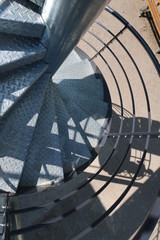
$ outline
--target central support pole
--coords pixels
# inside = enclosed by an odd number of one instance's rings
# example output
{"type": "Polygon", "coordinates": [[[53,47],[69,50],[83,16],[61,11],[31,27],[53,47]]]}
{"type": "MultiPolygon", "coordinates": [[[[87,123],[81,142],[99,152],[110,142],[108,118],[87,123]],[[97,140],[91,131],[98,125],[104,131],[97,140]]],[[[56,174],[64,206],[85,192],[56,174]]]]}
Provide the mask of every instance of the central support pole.
{"type": "Polygon", "coordinates": [[[42,38],[42,43],[47,49],[47,53],[45,59],[46,62],[50,64],[49,71],[53,74],[55,73],[66,58],[86,32],[104,8],[111,0],[45,0],[45,2],[42,11],[42,16],[46,24],[46,29],[42,38]]]}

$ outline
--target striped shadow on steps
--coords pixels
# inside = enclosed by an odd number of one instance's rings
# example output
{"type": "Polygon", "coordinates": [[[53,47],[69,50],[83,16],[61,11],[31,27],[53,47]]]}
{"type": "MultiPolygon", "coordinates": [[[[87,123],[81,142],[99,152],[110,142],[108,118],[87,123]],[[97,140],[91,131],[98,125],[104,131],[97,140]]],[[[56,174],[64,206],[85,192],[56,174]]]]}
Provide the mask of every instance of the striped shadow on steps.
{"type": "Polygon", "coordinates": [[[41,45],[37,39],[33,38],[22,37],[0,33],[0,73],[5,72],[7,72],[21,66],[35,62],[42,59],[46,53],[46,49],[41,45]]]}
{"type": "Polygon", "coordinates": [[[28,4],[29,3],[25,0],[0,0],[0,32],[11,34],[21,35],[29,37],[36,37],[40,38],[42,36],[45,26],[45,25],[41,16],[38,12],[36,8],[28,4]]]}
{"type": "Polygon", "coordinates": [[[25,97],[21,99],[10,113],[1,121],[0,126],[0,167],[1,165],[0,172],[0,182],[1,190],[14,193],[17,189],[20,179],[22,172],[27,151],[29,145],[32,138],[37,121],[43,99],[45,92],[47,81],[48,83],[49,75],[45,73],[41,78],[32,88],[26,95],[25,97]]]}
{"type": "Polygon", "coordinates": [[[62,147],[62,158],[64,171],[65,173],[71,171],[76,167],[83,164],[84,163],[91,158],[91,154],[86,146],[83,138],[71,116],[66,107],[55,86],[55,94],[54,94],[56,109],[57,115],[57,119],[59,131],[60,143],[62,147]]]}
{"type": "Polygon", "coordinates": [[[6,74],[1,74],[0,79],[0,94],[1,92],[0,99],[0,117],[2,117],[17,103],[30,88],[42,75],[47,69],[47,65],[40,61],[39,62],[21,67],[13,71],[6,74]]]}
{"type": "Polygon", "coordinates": [[[59,139],[59,135],[56,111],[55,107],[54,96],[53,97],[54,91],[53,84],[51,80],[47,87],[44,99],[35,130],[27,155],[25,162],[23,171],[20,182],[19,186],[34,186],[51,184],[61,180],[64,178],[63,171],[63,166],[61,154],[62,149],[61,148],[59,139]]]}

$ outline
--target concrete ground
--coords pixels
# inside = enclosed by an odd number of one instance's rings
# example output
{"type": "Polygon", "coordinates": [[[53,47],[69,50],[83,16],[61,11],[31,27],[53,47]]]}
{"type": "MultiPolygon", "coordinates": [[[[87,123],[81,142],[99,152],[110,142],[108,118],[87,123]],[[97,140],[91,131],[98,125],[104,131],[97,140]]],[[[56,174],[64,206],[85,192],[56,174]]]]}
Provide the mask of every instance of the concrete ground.
{"type": "MultiPolygon", "coordinates": [[[[154,205],[157,196],[160,189],[160,144],[159,139],[151,138],[148,151],[146,155],[145,160],[140,173],[132,188],[123,200],[104,222],[98,227],[97,231],[99,234],[97,239],[122,240],[135,239],[136,232],[143,223],[154,205]]],[[[139,68],[144,79],[145,85],[148,92],[151,110],[151,117],[152,121],[151,131],[156,132],[160,132],[160,102],[159,98],[160,88],[160,79],[152,62],[140,44],[133,37],[129,32],[125,32],[120,38],[128,49],[139,68]]],[[[133,26],[149,45],[159,62],[160,62],[160,55],[156,54],[159,47],[151,28],[149,22],[146,18],[139,18],[140,10],[147,6],[146,1],[142,0],[112,0],[109,6],[122,15],[133,26]]],[[[135,140],[130,151],[127,161],[108,189],[100,199],[102,206],[107,210],[109,206],[115,202],[117,198],[124,190],[129,183],[142,156],[145,145],[145,140],[135,140]]],[[[111,48],[120,60],[128,76],[132,86],[136,109],[136,131],[147,131],[148,120],[148,114],[145,97],[141,84],[139,83],[137,73],[130,63],[128,57],[124,54],[119,46],[113,43],[111,48]]],[[[123,101],[123,106],[126,112],[124,124],[125,131],[131,131],[132,109],[130,94],[122,73],[122,69],[119,69],[115,59],[110,55],[109,51],[103,52],[119,83],[123,101]]],[[[112,76],[105,69],[105,65],[98,59],[94,59],[103,74],[109,87],[113,106],[114,113],[112,127],[113,132],[117,130],[116,126],[119,120],[117,107],[120,106],[120,102],[117,91],[111,80],[112,76]]],[[[124,142],[119,147],[113,159],[114,161],[108,166],[105,173],[102,173],[101,177],[92,188],[96,191],[96,186],[100,186],[107,173],[108,177],[112,175],[116,166],[125,153],[125,145],[128,144],[124,142]]],[[[116,34],[122,27],[118,22],[114,20],[112,16],[102,13],[99,19],[110,29],[116,34]]],[[[107,43],[109,41],[109,37],[100,31],[97,26],[92,26],[91,30],[95,31],[97,35],[107,43]]],[[[87,52],[90,57],[93,57],[95,53],[86,45],[82,43],[79,46],[87,52]]],[[[107,146],[101,153],[99,157],[99,162],[106,157],[107,151],[107,146]]],[[[93,43],[97,48],[101,48],[88,34],[84,37],[93,43]]],[[[85,239],[96,239],[94,235],[85,239]]],[[[150,239],[155,239],[153,233],[150,239]]]]}
{"type": "Polygon", "coordinates": [[[160,63],[160,54],[156,54],[156,53],[159,48],[158,44],[156,40],[153,32],[148,20],[145,18],[144,17],[140,18],[140,12],[141,10],[146,8],[147,6],[147,1],[145,0],[129,0],[131,1],[123,0],[118,1],[114,0],[111,0],[110,5],[113,8],[118,12],[134,27],[145,40],[148,44],[152,50],[156,57],[159,61],[160,63]]]}
{"type": "MultiPolygon", "coordinates": [[[[139,17],[140,13],[140,10],[146,9],[147,5],[147,1],[143,0],[129,0],[131,1],[123,0],[120,1],[112,0],[110,4],[111,7],[113,8],[125,18],[139,33],[144,39],[152,50],[160,64],[160,54],[157,54],[157,50],[159,49],[159,46],[157,42],[151,26],[148,19],[144,17],[139,17]]],[[[159,240],[160,238],[160,220],[158,220],[158,221],[154,230],[151,236],[150,235],[150,240],[159,240]]],[[[157,183],[156,188],[158,191],[160,188],[160,174],[158,174],[158,179],[157,183]]],[[[152,186],[148,187],[147,183],[145,187],[147,192],[152,192],[152,186]]],[[[148,239],[148,232],[147,234],[143,232],[143,234],[140,239],[148,239]]],[[[157,213],[158,214],[160,219],[160,207],[159,203],[156,207],[157,213]]],[[[158,107],[159,109],[160,103],[160,99],[157,103],[158,106],[155,105],[154,110],[156,112],[158,107]]],[[[156,166],[158,170],[160,167],[160,161],[157,161],[157,162],[156,166]]],[[[155,84],[151,89],[153,95],[154,95],[155,89],[155,84]]],[[[159,81],[160,80],[158,76],[156,74],[155,76],[157,81],[159,81]]],[[[151,223],[150,226],[145,226],[145,231],[149,228],[151,227],[151,223]]],[[[159,121],[160,119],[160,115],[157,117],[156,115],[156,120],[159,121]]],[[[148,200],[148,198],[144,198],[144,201],[148,200]]],[[[156,160],[158,160],[159,157],[157,155],[156,160]]],[[[159,142],[157,146],[159,149],[159,142]]],[[[151,198],[150,194],[148,197],[151,198]]],[[[147,211],[147,206],[145,210],[147,211]]],[[[158,97],[158,93],[156,93],[157,95],[158,97]]],[[[152,198],[154,199],[154,195],[152,198]]]]}

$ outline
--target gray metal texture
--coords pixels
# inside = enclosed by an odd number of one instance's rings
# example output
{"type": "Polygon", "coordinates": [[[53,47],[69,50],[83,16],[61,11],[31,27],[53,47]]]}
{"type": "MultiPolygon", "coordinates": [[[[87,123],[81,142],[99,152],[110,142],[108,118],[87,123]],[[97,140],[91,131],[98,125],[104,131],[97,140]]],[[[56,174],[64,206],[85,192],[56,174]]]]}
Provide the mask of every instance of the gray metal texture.
{"type": "Polygon", "coordinates": [[[29,0],[34,3],[40,7],[42,7],[44,3],[44,0],[29,0]]]}
{"type": "Polygon", "coordinates": [[[85,79],[90,76],[94,77],[95,79],[95,75],[92,67],[88,60],[86,58],[86,60],[76,63],[70,66],[68,66],[60,71],[57,71],[56,74],[53,75],[52,79],[55,79],[58,80],[54,82],[58,83],[64,80],[65,79],[75,79],[73,80],[80,79],[85,79]],[[82,70],[83,68],[83,72],[82,70]]]}
{"type": "MultiPolygon", "coordinates": [[[[72,101],[67,100],[67,98],[63,98],[67,106],[67,109],[69,109],[71,115],[76,125],[80,125],[83,130],[83,134],[82,137],[87,137],[88,140],[90,144],[93,148],[97,147],[97,146],[99,142],[102,138],[104,134],[105,131],[103,127],[98,124],[95,120],[80,108],[80,106],[79,106],[72,101]]],[[[87,142],[86,143],[87,145],[87,142]]]]}
{"type": "Polygon", "coordinates": [[[31,65],[27,65],[19,68],[7,74],[1,74],[0,79],[0,118],[4,116],[9,109],[15,105],[28,90],[42,75],[45,71],[47,69],[48,65],[40,61],[31,65]]]}
{"type": "MultiPolygon", "coordinates": [[[[100,100],[96,97],[88,96],[84,94],[78,93],[78,91],[69,91],[71,92],[67,94],[64,88],[64,92],[62,89],[62,96],[66,99],[68,99],[68,101],[72,101],[78,105],[81,109],[87,113],[88,113],[88,115],[92,117],[96,120],[105,118],[107,114],[108,108],[108,104],[105,102],[101,100],[100,100]]],[[[97,90],[98,92],[98,89],[97,90]]]]}
{"type": "MultiPolygon", "coordinates": [[[[54,81],[58,86],[59,89],[67,94],[68,94],[69,97],[73,95],[73,94],[76,95],[76,94],[81,95],[81,100],[83,101],[83,99],[82,97],[94,97],[98,100],[99,100],[103,101],[104,97],[104,93],[103,84],[101,79],[94,79],[96,78],[92,75],[82,79],[60,79],[62,80],[53,79],[53,83],[54,81]],[[72,88],[72,92],[71,90],[72,88]]],[[[78,100],[79,100],[79,98],[75,98],[78,100]]]]}
{"type": "Polygon", "coordinates": [[[44,56],[46,52],[46,49],[39,42],[39,40],[24,37],[20,37],[6,34],[0,34],[0,73],[8,71],[21,66],[24,65],[29,64],[36,61],[41,60],[44,56]]]}
{"type": "Polygon", "coordinates": [[[0,234],[3,234],[5,225],[6,215],[5,216],[6,206],[7,196],[4,195],[6,194],[1,193],[0,196],[0,234]]]}
{"type": "Polygon", "coordinates": [[[30,8],[28,2],[25,0],[0,0],[0,32],[2,32],[12,34],[22,35],[32,37],[41,37],[43,33],[45,26],[45,25],[40,15],[34,10],[30,8]]]}
{"type": "Polygon", "coordinates": [[[62,150],[62,158],[64,170],[64,172],[68,172],[83,164],[91,158],[91,155],[86,145],[82,136],[72,118],[59,94],[58,90],[55,86],[55,93],[54,95],[56,108],[58,125],[59,131],[60,143],[62,150]]]}
{"type": "Polygon", "coordinates": [[[46,185],[58,182],[64,178],[63,171],[63,166],[61,156],[61,149],[59,141],[59,133],[57,123],[57,118],[55,110],[54,94],[53,84],[51,80],[47,88],[45,96],[39,117],[31,143],[30,147],[27,154],[23,171],[20,182],[20,186],[31,186],[46,185]]]}
{"type": "Polygon", "coordinates": [[[80,0],[71,0],[73,1],[65,0],[67,1],[61,0],[45,0],[45,2],[42,11],[42,16],[47,26],[42,39],[43,44],[47,47],[48,51],[47,55],[45,59],[47,63],[50,63],[50,70],[52,74],[54,74],[68,55],[77,44],[81,38],[94,21],[104,8],[111,0],[87,0],[89,1],[84,0],[78,1],[80,0]]]}
{"type": "Polygon", "coordinates": [[[22,172],[27,151],[33,135],[37,121],[45,91],[49,76],[45,73],[39,81],[37,81],[30,91],[26,95],[8,115],[1,121],[0,126],[0,133],[1,131],[0,138],[0,188],[1,190],[14,193],[17,189],[22,172]]]}
{"type": "Polygon", "coordinates": [[[62,71],[66,69],[72,65],[78,63],[82,61],[78,54],[73,50],[65,60],[62,64],[57,71],[58,72],[62,71]]]}

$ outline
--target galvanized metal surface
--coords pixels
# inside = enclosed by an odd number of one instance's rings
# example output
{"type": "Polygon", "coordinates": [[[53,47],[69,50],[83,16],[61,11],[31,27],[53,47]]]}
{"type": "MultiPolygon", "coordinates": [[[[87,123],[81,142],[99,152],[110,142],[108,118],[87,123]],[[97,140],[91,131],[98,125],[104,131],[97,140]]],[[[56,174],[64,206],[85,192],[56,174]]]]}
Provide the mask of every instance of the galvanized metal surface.
{"type": "MultiPolygon", "coordinates": [[[[74,199],[73,194],[81,195],[83,187],[86,187],[93,179],[94,181],[99,177],[103,177],[99,174],[103,171],[106,164],[112,158],[113,154],[118,147],[117,147],[121,137],[125,134],[121,132],[122,123],[120,127],[120,132],[116,132],[115,136],[118,140],[114,146],[113,150],[108,158],[106,156],[106,163],[100,167],[92,177],[80,186],[77,187],[62,198],[55,200],[54,205],[62,200],[62,213],[54,212],[58,209],[56,205],[52,216],[49,214],[52,213],[52,206],[42,209],[40,205],[41,211],[34,215],[33,219],[30,219],[34,213],[33,209],[25,209],[24,212],[30,212],[25,220],[27,214],[19,217],[18,224],[19,231],[12,232],[11,239],[32,239],[37,240],[49,238],[50,239],[71,239],[77,240],[82,238],[85,239],[98,239],[100,235],[104,240],[107,235],[102,232],[107,226],[106,221],[104,227],[97,231],[97,228],[116,207],[123,199],[135,182],[135,180],[143,164],[148,146],[148,141],[151,131],[143,132],[147,144],[145,145],[143,154],[140,159],[136,170],[131,181],[130,181],[125,189],[115,202],[114,201],[109,208],[103,201],[103,207],[97,197],[93,203],[88,193],[84,188],[85,198],[81,204],[77,205],[76,201],[74,207],[67,211],[64,210],[63,206],[68,206],[67,202],[70,202],[70,206],[72,206],[74,199]],[[25,226],[30,226],[33,224],[37,224],[39,216],[42,224],[33,226],[26,229],[21,229],[22,223],[23,222],[25,226]],[[70,201],[66,202],[70,196],[71,196],[70,201]],[[49,220],[45,222],[47,216],[49,220]],[[69,224],[73,228],[68,228],[69,224]],[[104,205],[107,209],[103,209],[104,205]],[[56,214],[56,217],[53,215],[56,214]]],[[[87,114],[84,115],[83,111],[77,111],[81,108],[73,102],[71,105],[65,101],[63,103],[58,94],[55,98],[57,104],[59,120],[65,122],[61,122],[61,129],[64,129],[64,123],[67,125],[61,136],[62,144],[63,147],[68,137],[67,129],[69,128],[69,134],[72,140],[75,136],[70,130],[75,129],[75,124],[68,113],[74,109],[74,118],[81,123],[80,118],[85,119],[87,114]],[[67,135],[66,139],[62,137],[62,136],[67,135]]],[[[131,139],[127,146],[127,150],[124,155],[123,160],[116,168],[115,172],[109,179],[104,176],[104,187],[94,191],[94,197],[106,190],[108,186],[114,179],[129,152],[133,140],[132,136],[136,136],[136,134],[140,137],[139,133],[133,131],[128,133],[128,135],[131,139]]],[[[149,104],[147,92],[143,83],[144,90],[148,106],[147,105],[147,110],[149,114],[148,124],[151,125],[150,117],[149,104]]],[[[121,124],[124,120],[123,115],[123,103],[121,100],[121,118],[122,116],[121,124]]],[[[66,152],[75,148],[69,145],[69,147],[64,148],[66,152]]],[[[133,29],[125,23],[126,27],[133,31],[133,29]]],[[[139,71],[137,70],[140,76],[140,80],[144,81],[139,71]]],[[[119,41],[114,35],[114,41],[119,41]]],[[[77,138],[76,140],[81,142],[81,138],[77,138]]],[[[133,126],[134,124],[134,115],[133,117],[133,126]]],[[[76,126],[79,132],[80,128],[76,126]]],[[[122,147],[126,146],[125,142],[122,147]]],[[[33,198],[31,194],[29,198],[33,198]]],[[[121,152],[122,149],[117,149],[121,152]]],[[[51,204],[53,204],[52,199],[51,200],[51,204]]],[[[123,19],[119,19],[123,22],[123,19]]],[[[95,188],[97,189],[96,183],[95,188]]],[[[132,60],[131,55],[130,58],[132,60]]],[[[121,95],[120,90],[119,93],[121,95]]],[[[132,100],[134,102],[133,97],[132,100]]]]}
{"type": "Polygon", "coordinates": [[[34,63],[31,65],[27,65],[17,69],[7,74],[1,74],[0,81],[0,117],[3,117],[9,109],[15,105],[23,96],[28,90],[42,75],[47,69],[47,65],[40,61],[41,62],[34,63]]]}
{"type": "Polygon", "coordinates": [[[32,2],[41,7],[43,6],[44,2],[44,0],[29,0],[32,2]]]}
{"type": "Polygon", "coordinates": [[[30,8],[28,2],[25,0],[0,0],[0,32],[12,34],[22,35],[30,37],[41,37],[43,33],[45,26],[41,16],[37,12],[30,8]]]}
{"type": "Polygon", "coordinates": [[[98,144],[101,138],[102,140],[103,136],[103,135],[105,131],[102,126],[101,126],[90,116],[85,112],[76,104],[72,101],[72,102],[67,101],[67,98],[64,98],[69,109],[69,105],[70,107],[70,113],[72,117],[76,124],[76,125],[80,125],[83,131],[82,137],[84,136],[86,139],[86,136],[89,142],[93,149],[94,148],[98,145],[98,144]]]}
{"type": "MultiPolygon", "coordinates": [[[[90,75],[92,76],[87,76],[86,78],[80,79],[66,79],[68,78],[60,79],[53,79],[53,83],[54,82],[58,85],[58,89],[65,93],[70,97],[68,98],[72,98],[73,95],[75,99],[75,101],[81,102],[79,101],[84,101],[84,98],[91,97],[95,98],[95,102],[97,100],[102,100],[102,102],[104,98],[103,89],[103,84],[101,79],[96,79],[94,75],[90,75]],[[96,89],[99,89],[99,91],[96,91],[96,89]],[[93,97],[93,92],[95,92],[94,95],[93,97]],[[76,99],[76,95],[77,93],[77,97],[76,99]],[[72,88],[72,93],[71,91],[72,88]]],[[[85,105],[84,103],[84,107],[87,107],[86,103],[85,105]]]]}
{"type": "Polygon", "coordinates": [[[68,66],[60,71],[61,72],[57,71],[53,76],[52,78],[56,84],[64,80],[65,79],[72,79],[77,80],[82,79],[82,80],[87,78],[93,76],[93,78],[95,78],[95,74],[91,65],[87,59],[86,59],[83,61],[79,62],[72,65],[68,66]],[[83,70],[83,71],[81,70],[82,68],[83,70]]]}
{"type": "Polygon", "coordinates": [[[29,145],[34,132],[42,102],[45,92],[45,88],[48,81],[49,75],[44,75],[32,88],[28,93],[7,116],[8,117],[4,118],[0,125],[0,132],[1,130],[0,139],[0,167],[1,165],[0,172],[0,188],[5,191],[14,193],[17,189],[20,179],[22,172],[27,151],[29,145]]]}
{"type": "Polygon", "coordinates": [[[0,73],[9,71],[18,67],[35,62],[42,59],[46,53],[46,49],[39,42],[39,40],[35,39],[28,38],[11,35],[3,34],[1,32],[0,37],[0,73]]]}
{"type": "Polygon", "coordinates": [[[78,1],[80,0],[66,1],[61,0],[57,0],[49,1],[51,0],[46,0],[43,7],[42,12],[42,16],[45,22],[47,27],[45,31],[41,42],[45,45],[48,50],[45,60],[48,63],[50,63],[50,71],[54,74],[68,55],[77,44],[80,39],[85,33],[89,27],[94,21],[104,8],[111,0],[87,0],[89,1],[84,0],[78,1]]]}
{"type": "Polygon", "coordinates": [[[46,90],[46,91],[43,103],[37,124],[35,130],[27,155],[23,171],[20,182],[20,186],[34,186],[52,184],[60,181],[64,179],[63,170],[63,166],[61,154],[62,149],[61,148],[59,140],[59,132],[57,124],[58,119],[57,118],[54,100],[54,88],[51,80],[46,90]]]}
{"type": "MultiPolygon", "coordinates": [[[[57,117],[59,132],[60,143],[61,149],[64,172],[68,172],[71,171],[77,167],[81,165],[91,158],[91,156],[90,152],[86,146],[86,145],[83,138],[71,116],[69,110],[66,106],[61,97],[57,88],[55,86],[55,92],[54,96],[56,109],[57,117]]],[[[72,112],[71,108],[70,109],[72,112]]]]}

